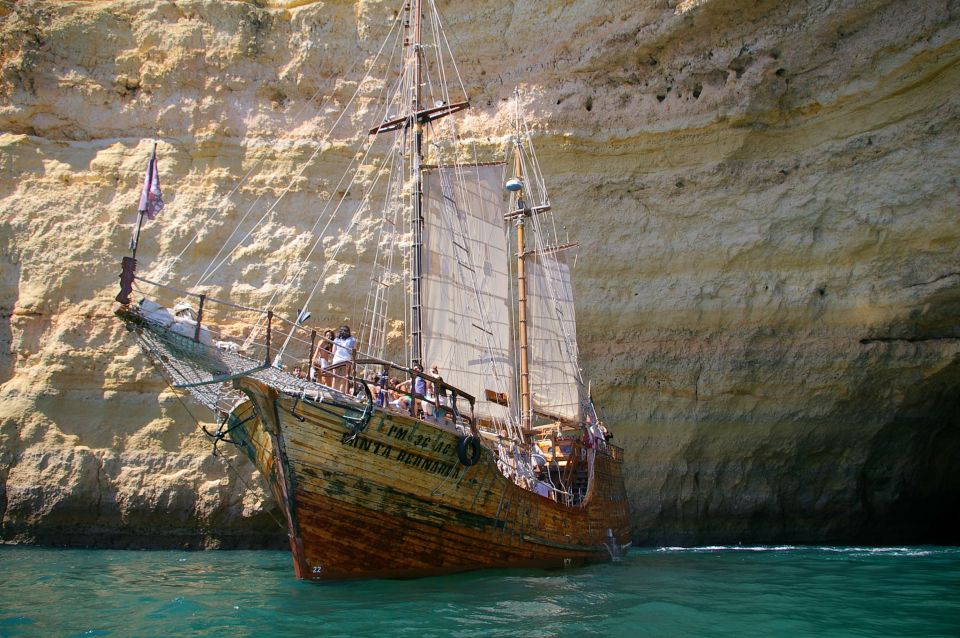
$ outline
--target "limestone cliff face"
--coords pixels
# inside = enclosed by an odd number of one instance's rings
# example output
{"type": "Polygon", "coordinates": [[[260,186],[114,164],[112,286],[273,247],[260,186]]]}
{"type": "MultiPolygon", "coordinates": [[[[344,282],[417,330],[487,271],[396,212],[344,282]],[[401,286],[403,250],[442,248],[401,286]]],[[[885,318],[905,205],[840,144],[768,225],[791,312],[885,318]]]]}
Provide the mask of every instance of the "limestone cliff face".
{"type": "MultiPolygon", "coordinates": [[[[553,204],[582,247],[575,274],[581,349],[595,393],[625,450],[637,542],[957,542],[946,514],[960,505],[960,358],[960,144],[960,3],[944,0],[662,0],[587,2],[479,0],[468,3],[438,1],[473,105],[462,121],[462,134],[490,157],[501,152],[514,85],[524,85],[553,204]]],[[[261,305],[269,298],[359,138],[339,130],[313,155],[356,86],[347,78],[375,56],[397,1],[143,2],[19,2],[0,6],[0,529],[3,540],[75,544],[233,546],[285,543],[256,471],[230,451],[216,458],[184,405],[163,384],[111,313],[120,256],[127,250],[144,163],[156,138],[167,208],[146,229],[139,257],[148,273],[170,272],[175,284],[192,285],[251,204],[276,198],[306,163],[306,169],[229,272],[216,272],[210,292],[261,305]]],[[[355,293],[373,236],[361,229],[327,278],[320,324],[358,316],[355,293]]]]}

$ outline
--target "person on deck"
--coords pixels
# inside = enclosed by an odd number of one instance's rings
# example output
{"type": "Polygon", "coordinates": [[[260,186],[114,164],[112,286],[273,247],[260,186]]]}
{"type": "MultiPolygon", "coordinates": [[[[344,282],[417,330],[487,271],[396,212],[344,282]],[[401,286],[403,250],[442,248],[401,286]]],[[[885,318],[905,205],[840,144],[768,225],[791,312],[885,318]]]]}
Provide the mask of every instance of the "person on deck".
{"type": "Polygon", "coordinates": [[[383,407],[386,405],[389,399],[389,393],[388,388],[390,379],[389,378],[389,370],[385,365],[376,378],[377,391],[374,395],[378,406],[383,407]]]}
{"type": "Polygon", "coordinates": [[[425,415],[434,417],[438,420],[442,420],[444,413],[443,407],[445,403],[445,397],[446,393],[442,386],[443,380],[439,373],[438,365],[434,363],[431,367],[429,374],[437,380],[437,384],[432,382],[427,385],[427,390],[423,406],[425,415]]]}
{"type": "Polygon", "coordinates": [[[412,378],[400,384],[399,389],[404,392],[409,392],[413,401],[414,409],[413,414],[418,416],[421,406],[421,400],[427,395],[427,381],[422,375],[423,369],[420,364],[415,364],[412,369],[412,378]]]}
{"type": "Polygon", "coordinates": [[[348,325],[342,325],[339,329],[336,337],[333,341],[333,360],[331,366],[334,370],[336,376],[333,387],[343,392],[347,392],[347,379],[352,372],[352,363],[356,348],[356,338],[352,336],[348,325]],[[342,364],[347,363],[337,368],[338,364],[342,364]]]}
{"type": "Polygon", "coordinates": [[[335,337],[334,331],[330,329],[326,329],[315,354],[313,363],[313,367],[317,374],[320,383],[330,386],[333,377],[325,370],[331,365],[333,357],[333,341],[335,337]]]}
{"type": "Polygon", "coordinates": [[[410,403],[408,395],[402,389],[403,383],[399,383],[399,379],[392,378],[389,380],[388,393],[388,402],[390,406],[396,409],[404,411],[408,411],[410,403]]]}

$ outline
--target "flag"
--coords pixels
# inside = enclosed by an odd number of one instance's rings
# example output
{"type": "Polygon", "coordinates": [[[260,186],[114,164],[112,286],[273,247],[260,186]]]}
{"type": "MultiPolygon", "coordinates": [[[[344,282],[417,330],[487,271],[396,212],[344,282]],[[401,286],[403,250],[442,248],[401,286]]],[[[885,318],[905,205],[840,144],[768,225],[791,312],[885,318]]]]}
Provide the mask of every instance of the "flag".
{"type": "Polygon", "coordinates": [[[156,147],[155,145],[152,157],[149,160],[139,204],[138,212],[143,213],[151,220],[155,219],[156,214],[163,208],[164,204],[159,182],[159,176],[157,166],[156,147]]]}

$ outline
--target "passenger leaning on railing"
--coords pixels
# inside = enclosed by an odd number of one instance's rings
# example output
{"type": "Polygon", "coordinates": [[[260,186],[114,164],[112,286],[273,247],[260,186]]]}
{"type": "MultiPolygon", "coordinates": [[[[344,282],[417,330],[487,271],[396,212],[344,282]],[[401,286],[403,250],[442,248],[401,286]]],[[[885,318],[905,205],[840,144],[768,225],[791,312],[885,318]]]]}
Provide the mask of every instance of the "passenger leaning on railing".
{"type": "MultiPolygon", "coordinates": [[[[422,407],[425,417],[433,417],[437,419],[442,419],[443,415],[443,409],[435,407],[438,401],[438,394],[442,397],[445,395],[441,386],[435,383],[426,383],[426,390],[422,407]]],[[[442,384],[443,380],[439,373],[438,364],[431,365],[430,375],[442,384]]],[[[443,405],[444,401],[441,397],[439,400],[440,405],[443,405]]]]}
{"type": "Polygon", "coordinates": [[[386,405],[389,400],[389,370],[385,365],[379,374],[376,378],[377,391],[374,395],[378,406],[383,407],[386,405]]]}
{"type": "MultiPolygon", "coordinates": [[[[423,369],[420,364],[415,364],[412,369],[413,377],[397,386],[402,392],[409,393],[414,406],[413,415],[418,415],[421,407],[421,401],[427,394],[427,381],[422,375],[423,369]]],[[[408,402],[407,407],[410,407],[408,402]]]]}

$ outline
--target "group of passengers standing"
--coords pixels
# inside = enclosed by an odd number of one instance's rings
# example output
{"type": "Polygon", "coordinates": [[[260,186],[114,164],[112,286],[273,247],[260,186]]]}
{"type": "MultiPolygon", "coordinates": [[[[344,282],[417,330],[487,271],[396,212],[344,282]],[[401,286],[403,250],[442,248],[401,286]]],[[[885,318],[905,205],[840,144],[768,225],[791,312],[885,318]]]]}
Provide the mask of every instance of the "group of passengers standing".
{"type": "Polygon", "coordinates": [[[357,342],[348,325],[342,325],[336,333],[331,329],[326,329],[311,363],[310,379],[339,390],[345,393],[347,386],[347,378],[351,372],[349,364],[354,358],[357,342]]]}
{"type": "MultiPolygon", "coordinates": [[[[398,379],[389,377],[386,368],[377,379],[368,379],[368,387],[379,406],[389,406],[406,412],[412,409],[426,417],[442,417],[443,410],[436,407],[447,405],[447,398],[442,386],[427,381],[423,375],[423,368],[419,363],[413,366],[413,378],[402,382],[398,379]]],[[[343,325],[335,332],[331,329],[325,330],[311,365],[310,378],[342,392],[347,392],[352,363],[355,356],[357,342],[348,325],[343,325]]],[[[442,384],[437,365],[433,365],[429,374],[442,384]]]]}

